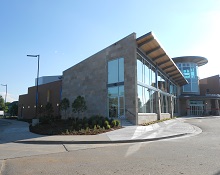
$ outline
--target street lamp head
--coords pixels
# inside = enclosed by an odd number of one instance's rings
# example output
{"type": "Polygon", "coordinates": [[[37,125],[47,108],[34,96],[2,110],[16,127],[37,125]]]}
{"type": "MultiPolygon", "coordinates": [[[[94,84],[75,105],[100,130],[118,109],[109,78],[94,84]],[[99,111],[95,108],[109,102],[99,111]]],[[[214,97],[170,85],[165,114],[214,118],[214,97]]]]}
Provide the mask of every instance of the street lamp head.
{"type": "Polygon", "coordinates": [[[26,55],[29,57],[38,57],[40,55],[26,55]]]}
{"type": "Polygon", "coordinates": [[[3,85],[5,84],[0,84],[3,86],[7,86],[7,84],[3,85]]]}

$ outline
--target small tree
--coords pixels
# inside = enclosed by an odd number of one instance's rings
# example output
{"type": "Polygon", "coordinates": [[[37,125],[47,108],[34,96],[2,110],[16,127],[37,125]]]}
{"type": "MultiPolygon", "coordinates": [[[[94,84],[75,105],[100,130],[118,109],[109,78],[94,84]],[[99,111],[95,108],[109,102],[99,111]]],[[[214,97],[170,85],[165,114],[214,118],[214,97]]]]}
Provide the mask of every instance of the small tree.
{"type": "Polygon", "coordinates": [[[54,110],[53,109],[52,103],[48,102],[45,107],[45,112],[48,117],[52,117],[53,115],[54,110]]]}
{"type": "Polygon", "coordinates": [[[4,100],[2,96],[0,94],[0,110],[4,110],[5,106],[4,100]]]}
{"type": "Polygon", "coordinates": [[[78,114],[78,118],[79,117],[79,113],[82,112],[83,112],[87,109],[86,102],[84,98],[85,97],[79,96],[74,100],[74,102],[72,104],[72,110],[73,112],[78,114]]]}
{"type": "Polygon", "coordinates": [[[66,116],[66,110],[70,107],[70,103],[68,99],[66,98],[62,99],[62,100],[60,104],[60,110],[63,111],[64,109],[65,113],[65,118],[66,116]]]}
{"type": "Polygon", "coordinates": [[[38,108],[37,113],[38,113],[40,117],[44,116],[45,112],[45,107],[42,105],[38,105],[38,108]]]}
{"type": "Polygon", "coordinates": [[[14,105],[13,103],[10,109],[9,107],[9,112],[11,116],[17,116],[18,114],[18,106],[15,102],[14,105]]]}

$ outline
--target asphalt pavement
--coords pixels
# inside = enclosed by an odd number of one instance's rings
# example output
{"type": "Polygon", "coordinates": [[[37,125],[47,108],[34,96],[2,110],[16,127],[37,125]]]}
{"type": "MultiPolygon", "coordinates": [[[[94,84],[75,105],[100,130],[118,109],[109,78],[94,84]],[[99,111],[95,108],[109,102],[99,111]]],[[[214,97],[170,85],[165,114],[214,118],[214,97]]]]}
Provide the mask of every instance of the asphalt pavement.
{"type": "Polygon", "coordinates": [[[21,123],[17,121],[8,121],[0,122],[0,138],[1,142],[0,147],[0,167],[3,174],[103,174],[104,171],[107,174],[165,174],[209,174],[215,175],[219,174],[219,127],[220,117],[209,116],[205,117],[180,118],[174,119],[148,126],[126,126],[122,129],[94,136],[42,136],[27,132],[26,128],[29,124],[21,123]],[[1,135],[11,135],[11,138],[6,138],[1,135]],[[19,130],[19,126],[24,129],[19,130]]]}

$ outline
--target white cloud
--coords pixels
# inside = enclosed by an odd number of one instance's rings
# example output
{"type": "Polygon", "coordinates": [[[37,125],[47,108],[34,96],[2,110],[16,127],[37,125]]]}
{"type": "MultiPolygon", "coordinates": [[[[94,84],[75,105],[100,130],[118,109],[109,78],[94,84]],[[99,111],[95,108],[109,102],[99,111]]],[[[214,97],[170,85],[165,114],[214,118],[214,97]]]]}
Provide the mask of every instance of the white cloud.
{"type": "MultiPolygon", "coordinates": [[[[9,102],[18,101],[18,97],[15,96],[15,95],[8,93],[7,92],[7,96],[6,101],[9,102]]],[[[0,94],[3,98],[5,101],[5,92],[0,92],[0,94]]]]}

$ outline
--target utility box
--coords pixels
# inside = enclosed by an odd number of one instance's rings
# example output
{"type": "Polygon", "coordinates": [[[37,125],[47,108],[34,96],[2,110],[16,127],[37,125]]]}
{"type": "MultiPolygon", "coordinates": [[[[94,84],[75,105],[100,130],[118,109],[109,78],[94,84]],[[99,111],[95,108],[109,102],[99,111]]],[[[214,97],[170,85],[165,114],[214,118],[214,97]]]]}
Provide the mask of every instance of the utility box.
{"type": "Polygon", "coordinates": [[[0,116],[4,116],[4,111],[0,111],[0,116]]]}

